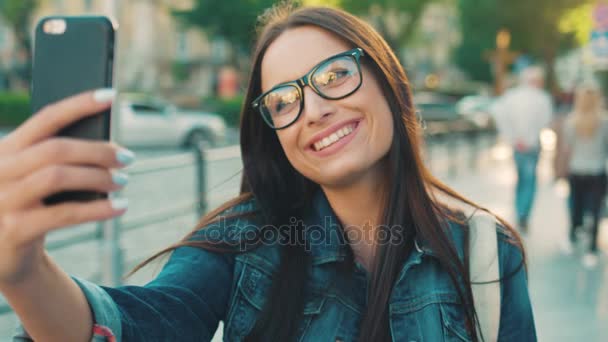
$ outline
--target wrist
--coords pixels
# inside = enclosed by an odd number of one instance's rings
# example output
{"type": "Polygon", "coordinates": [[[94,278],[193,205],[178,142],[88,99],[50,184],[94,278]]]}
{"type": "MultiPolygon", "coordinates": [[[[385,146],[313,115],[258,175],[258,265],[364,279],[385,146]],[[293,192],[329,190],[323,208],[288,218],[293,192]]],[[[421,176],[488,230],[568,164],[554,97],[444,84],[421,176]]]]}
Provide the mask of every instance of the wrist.
{"type": "Polygon", "coordinates": [[[0,280],[0,292],[5,294],[17,291],[21,292],[26,291],[34,285],[42,283],[41,281],[50,275],[55,267],[56,267],[50,256],[44,251],[41,253],[32,253],[28,258],[28,265],[26,265],[12,275],[4,279],[0,280]]]}

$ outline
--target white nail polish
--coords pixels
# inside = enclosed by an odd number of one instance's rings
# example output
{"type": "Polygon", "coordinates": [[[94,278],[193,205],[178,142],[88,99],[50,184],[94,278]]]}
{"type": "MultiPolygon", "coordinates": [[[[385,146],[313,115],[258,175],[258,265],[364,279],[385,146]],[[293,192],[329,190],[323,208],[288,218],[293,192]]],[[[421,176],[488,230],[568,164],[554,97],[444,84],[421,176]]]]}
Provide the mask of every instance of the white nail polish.
{"type": "Polygon", "coordinates": [[[113,183],[119,186],[123,187],[127,185],[129,179],[127,174],[125,173],[120,172],[116,171],[113,171],[111,176],[112,176],[113,183]]]}
{"type": "Polygon", "coordinates": [[[127,166],[131,164],[135,161],[136,156],[135,155],[132,151],[124,149],[121,149],[116,152],[116,158],[120,164],[121,163],[123,166],[127,166]]]}
{"type": "Polygon", "coordinates": [[[95,91],[94,90],[93,96],[95,101],[101,103],[105,103],[110,102],[114,99],[116,95],[116,91],[112,88],[102,88],[95,91]]]}
{"type": "Polygon", "coordinates": [[[111,200],[110,198],[111,205],[114,210],[122,210],[128,208],[128,199],[124,198],[112,198],[111,200]]]}

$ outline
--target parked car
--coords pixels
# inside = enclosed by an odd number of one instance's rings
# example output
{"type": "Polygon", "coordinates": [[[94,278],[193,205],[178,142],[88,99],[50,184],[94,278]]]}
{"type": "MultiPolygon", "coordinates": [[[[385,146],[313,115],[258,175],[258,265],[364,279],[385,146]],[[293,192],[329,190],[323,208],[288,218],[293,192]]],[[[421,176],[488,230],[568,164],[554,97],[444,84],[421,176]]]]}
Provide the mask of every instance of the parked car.
{"type": "Polygon", "coordinates": [[[181,109],[166,101],[141,95],[124,95],[119,98],[119,109],[118,113],[119,123],[116,133],[116,141],[125,146],[133,148],[159,147],[174,148],[190,148],[202,143],[210,147],[222,145],[226,137],[226,125],[224,119],[217,114],[199,111],[181,109]]]}
{"type": "Polygon", "coordinates": [[[459,114],[467,118],[481,128],[488,129],[493,129],[495,125],[491,112],[491,107],[494,102],[494,98],[483,95],[472,95],[464,97],[456,103],[456,109],[459,114]]]}
{"type": "Polygon", "coordinates": [[[417,109],[419,111],[421,119],[427,122],[442,121],[453,121],[463,119],[456,110],[453,99],[451,97],[432,92],[423,91],[415,92],[413,99],[417,109]]]}

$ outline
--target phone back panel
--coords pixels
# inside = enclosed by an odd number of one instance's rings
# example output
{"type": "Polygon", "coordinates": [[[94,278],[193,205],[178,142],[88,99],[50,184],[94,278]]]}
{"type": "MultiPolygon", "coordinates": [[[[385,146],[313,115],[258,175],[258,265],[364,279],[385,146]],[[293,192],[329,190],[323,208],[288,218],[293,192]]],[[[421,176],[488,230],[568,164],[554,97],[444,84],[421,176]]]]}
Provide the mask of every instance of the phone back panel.
{"type": "MultiPolygon", "coordinates": [[[[105,17],[82,17],[54,16],[42,19],[36,27],[33,65],[32,72],[32,112],[35,113],[46,105],[85,91],[112,86],[112,74],[114,54],[114,29],[110,20],[105,17]],[[44,26],[47,21],[61,18],[65,23],[65,31],[60,34],[51,34],[44,31],[44,26]]],[[[110,118],[111,110],[109,109],[96,115],[85,118],[59,131],[58,136],[63,136],[89,140],[110,140],[110,118]]],[[[45,203],[50,204],[70,200],[83,201],[106,197],[106,194],[82,191],[72,191],[57,194],[45,199],[45,203]]]]}
{"type": "MultiPolygon", "coordinates": [[[[111,22],[106,17],[48,17],[41,20],[37,26],[35,36],[34,59],[32,74],[32,109],[34,113],[46,105],[84,91],[112,86],[112,73],[114,42],[114,30],[111,22]],[[46,21],[60,18],[66,22],[65,32],[61,34],[53,34],[45,33],[43,28],[46,21]]],[[[63,130],[59,135],[64,136],[72,136],[87,139],[95,139],[108,140],[110,129],[110,109],[98,115],[87,118],[63,130]]]]}

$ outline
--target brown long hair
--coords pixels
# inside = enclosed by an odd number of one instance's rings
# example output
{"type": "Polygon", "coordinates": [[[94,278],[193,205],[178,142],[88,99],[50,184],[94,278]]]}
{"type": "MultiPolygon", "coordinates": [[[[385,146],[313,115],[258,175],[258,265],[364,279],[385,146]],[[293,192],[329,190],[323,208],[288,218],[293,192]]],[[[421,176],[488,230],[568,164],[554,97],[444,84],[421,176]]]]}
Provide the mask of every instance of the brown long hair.
{"type": "MultiPolygon", "coordinates": [[[[398,60],[388,45],[370,25],[350,14],[338,9],[315,7],[296,8],[283,4],[267,11],[262,17],[262,26],[252,59],[252,69],[242,110],[240,136],[244,169],[241,187],[241,195],[201,219],[196,229],[181,242],[162,251],[143,263],[184,244],[218,251],[218,246],[203,242],[188,242],[194,233],[217,219],[220,213],[254,197],[260,210],[257,214],[267,223],[278,228],[292,217],[301,217],[312,199],[312,194],[319,190],[319,186],[301,175],[289,162],[282,149],[275,132],[267,126],[250,104],[261,92],[261,62],[269,45],[284,32],[292,28],[304,26],[316,26],[333,34],[354,47],[361,47],[367,54],[366,60],[381,86],[392,113],[394,132],[392,144],[387,156],[388,179],[396,180],[386,192],[384,200],[383,222],[385,227],[405,227],[408,236],[398,244],[386,244],[379,247],[368,293],[368,306],[363,318],[359,337],[360,341],[390,341],[388,306],[390,293],[404,262],[414,248],[414,239],[425,241],[438,257],[439,262],[449,275],[459,294],[469,332],[474,340],[478,340],[475,327],[476,318],[468,272],[466,251],[464,260],[460,260],[448,231],[446,222],[457,218],[444,202],[437,198],[441,196],[478,208],[475,204],[460,195],[433,177],[422,161],[421,152],[421,128],[416,117],[408,78],[398,60]]],[[[304,304],[302,296],[308,275],[310,259],[303,245],[281,245],[282,257],[279,269],[274,275],[271,294],[246,341],[259,341],[268,336],[281,341],[293,339],[304,304]]],[[[521,248],[521,241],[507,223],[499,219],[514,238],[513,242],[521,248]]]]}
{"type": "Polygon", "coordinates": [[[600,89],[596,84],[590,83],[585,83],[577,87],[575,95],[573,113],[572,111],[571,119],[577,135],[584,138],[588,138],[594,135],[600,125],[602,112],[602,97],[600,89]]]}

